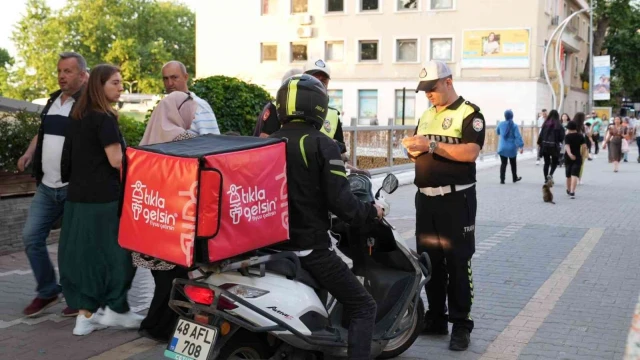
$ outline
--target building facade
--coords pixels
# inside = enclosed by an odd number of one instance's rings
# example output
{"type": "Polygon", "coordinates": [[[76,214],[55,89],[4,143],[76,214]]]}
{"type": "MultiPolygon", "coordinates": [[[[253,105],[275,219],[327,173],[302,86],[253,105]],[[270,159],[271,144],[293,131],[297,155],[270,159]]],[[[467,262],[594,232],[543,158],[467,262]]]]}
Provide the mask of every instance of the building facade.
{"type": "MultiPolygon", "coordinates": [[[[552,32],[563,19],[575,12],[588,6],[584,0],[239,0],[235,1],[201,1],[196,9],[196,77],[218,75],[235,76],[262,86],[274,94],[285,71],[295,67],[302,68],[306,62],[321,58],[331,67],[332,77],[330,88],[331,103],[343,113],[343,123],[363,125],[386,125],[390,122],[401,123],[404,108],[404,124],[414,124],[429,105],[424,93],[414,93],[423,62],[433,59],[446,61],[452,69],[457,92],[481,108],[489,124],[502,119],[504,110],[513,109],[517,121],[533,122],[542,108],[551,108],[551,90],[545,81],[542,70],[544,48],[552,32]]],[[[582,90],[581,76],[588,50],[588,13],[583,13],[568,26],[563,38],[563,65],[559,75],[564,76],[566,93],[564,111],[572,116],[577,111],[584,111],[587,104],[587,90],[582,90]]],[[[557,68],[551,64],[551,78],[559,76],[557,68]]]]}

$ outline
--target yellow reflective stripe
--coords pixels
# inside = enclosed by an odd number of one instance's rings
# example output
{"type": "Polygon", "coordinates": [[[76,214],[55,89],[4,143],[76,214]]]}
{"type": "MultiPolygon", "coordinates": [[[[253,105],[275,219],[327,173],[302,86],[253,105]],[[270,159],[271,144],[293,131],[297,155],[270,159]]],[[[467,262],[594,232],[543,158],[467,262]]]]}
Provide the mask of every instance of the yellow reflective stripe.
{"type": "Polygon", "coordinates": [[[347,176],[345,172],[334,170],[330,170],[331,173],[336,175],[345,177],[346,178],[347,176]]]}
{"type": "Polygon", "coordinates": [[[299,146],[300,144],[300,150],[306,167],[308,168],[308,163],[304,146],[304,139],[309,136],[308,135],[304,135],[300,140],[299,146]]]}
{"type": "Polygon", "coordinates": [[[299,80],[300,79],[296,79],[289,82],[287,98],[287,115],[293,115],[296,110],[297,87],[299,80]]]}

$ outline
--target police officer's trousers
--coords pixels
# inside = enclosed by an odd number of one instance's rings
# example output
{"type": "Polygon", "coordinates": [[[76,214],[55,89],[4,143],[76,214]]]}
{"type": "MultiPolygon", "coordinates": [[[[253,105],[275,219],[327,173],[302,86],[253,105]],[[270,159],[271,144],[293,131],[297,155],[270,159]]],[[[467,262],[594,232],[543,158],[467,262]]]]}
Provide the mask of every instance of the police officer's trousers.
{"type": "Polygon", "coordinates": [[[430,281],[426,286],[426,291],[429,304],[429,316],[436,320],[440,318],[444,318],[447,311],[446,301],[448,297],[449,322],[466,327],[471,331],[474,325],[470,313],[473,300],[473,285],[471,265],[471,258],[475,250],[475,221],[477,206],[475,186],[467,189],[442,196],[427,196],[418,191],[415,201],[416,211],[416,237],[418,253],[427,252],[432,264],[432,276],[430,281]]]}

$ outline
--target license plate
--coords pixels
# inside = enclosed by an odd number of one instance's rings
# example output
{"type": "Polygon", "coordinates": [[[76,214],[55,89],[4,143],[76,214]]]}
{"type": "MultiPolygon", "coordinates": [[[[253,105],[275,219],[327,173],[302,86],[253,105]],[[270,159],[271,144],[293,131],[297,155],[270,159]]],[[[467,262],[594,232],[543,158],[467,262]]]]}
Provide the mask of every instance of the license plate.
{"type": "Polygon", "coordinates": [[[218,328],[202,325],[186,319],[180,318],[172,339],[164,353],[165,357],[177,360],[207,360],[217,337],[218,328]]]}

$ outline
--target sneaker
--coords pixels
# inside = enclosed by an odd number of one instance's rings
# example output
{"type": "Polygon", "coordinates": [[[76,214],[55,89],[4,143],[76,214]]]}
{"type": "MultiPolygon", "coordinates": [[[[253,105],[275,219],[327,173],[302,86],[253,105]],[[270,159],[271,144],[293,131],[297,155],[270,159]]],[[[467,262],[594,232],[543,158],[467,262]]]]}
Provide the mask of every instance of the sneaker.
{"type": "Polygon", "coordinates": [[[569,196],[571,196],[571,192],[567,189],[566,190],[566,194],[569,196]]]}
{"type": "Polygon", "coordinates": [[[48,299],[36,298],[32,301],[30,305],[23,310],[23,314],[29,317],[33,317],[37,316],[47,309],[59,303],[60,301],[59,297],[57,296],[48,299]]]}
{"type": "Polygon", "coordinates": [[[537,160],[536,163],[537,166],[540,165],[540,160],[537,160]]]}
{"type": "Polygon", "coordinates": [[[575,193],[569,193],[571,199],[575,199],[575,193]]]}
{"type": "Polygon", "coordinates": [[[134,329],[138,329],[144,317],[133,312],[129,311],[125,313],[118,313],[112,310],[107,306],[104,311],[104,315],[100,316],[99,320],[100,324],[107,326],[118,326],[126,328],[134,329]]]}
{"type": "Polygon", "coordinates": [[[455,351],[463,351],[467,349],[469,345],[470,341],[470,331],[465,327],[454,324],[453,326],[449,349],[455,351]]]}
{"type": "Polygon", "coordinates": [[[100,330],[105,328],[108,326],[101,325],[99,322],[100,317],[94,313],[88,318],[82,314],[78,314],[76,318],[76,324],[73,330],[73,335],[80,336],[88,335],[94,331],[100,330]]]}
{"type": "Polygon", "coordinates": [[[434,316],[428,312],[425,316],[423,334],[432,335],[448,335],[448,316],[444,315],[434,316]]]}
{"type": "Polygon", "coordinates": [[[514,179],[513,180],[514,184],[515,183],[522,180],[522,177],[518,177],[514,179]]]}
{"type": "Polygon", "coordinates": [[[74,317],[78,315],[79,313],[79,311],[70,307],[66,307],[61,313],[60,315],[63,317],[74,317]]]}

